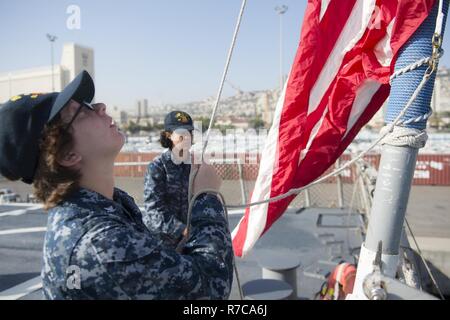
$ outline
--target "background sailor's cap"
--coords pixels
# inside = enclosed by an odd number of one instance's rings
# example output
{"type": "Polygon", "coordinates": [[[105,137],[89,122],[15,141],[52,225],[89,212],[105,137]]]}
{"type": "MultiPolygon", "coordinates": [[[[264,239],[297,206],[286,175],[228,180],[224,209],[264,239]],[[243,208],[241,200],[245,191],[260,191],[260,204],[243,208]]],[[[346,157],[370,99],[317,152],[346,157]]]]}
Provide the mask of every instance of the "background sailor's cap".
{"type": "Polygon", "coordinates": [[[164,129],[167,131],[173,131],[177,129],[179,129],[194,130],[193,123],[191,116],[185,112],[181,111],[173,111],[166,115],[164,122],[164,129]]]}

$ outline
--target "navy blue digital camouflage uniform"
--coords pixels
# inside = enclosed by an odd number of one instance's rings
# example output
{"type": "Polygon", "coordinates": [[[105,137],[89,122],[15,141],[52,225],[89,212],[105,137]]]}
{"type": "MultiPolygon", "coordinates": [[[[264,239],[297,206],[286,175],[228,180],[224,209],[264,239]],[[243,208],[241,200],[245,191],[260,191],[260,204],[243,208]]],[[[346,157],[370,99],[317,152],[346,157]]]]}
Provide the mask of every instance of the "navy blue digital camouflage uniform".
{"type": "Polygon", "coordinates": [[[189,177],[191,165],[183,163],[176,164],[172,159],[172,152],[167,150],[153,160],[148,166],[144,180],[144,194],[145,212],[143,212],[143,220],[149,230],[160,233],[171,239],[174,244],[179,242],[182,237],[182,233],[186,227],[187,214],[188,210],[188,193],[189,177]]]}
{"type": "Polygon", "coordinates": [[[195,201],[192,219],[192,232],[182,254],[176,253],[171,242],[149,231],[143,223],[141,213],[134,201],[129,195],[116,188],[114,192],[114,202],[95,192],[81,188],[58,206],[49,210],[48,228],[44,245],[44,263],[42,273],[44,296],[49,299],[227,299],[230,293],[233,275],[232,271],[233,255],[230,235],[222,204],[215,195],[203,194],[195,201]],[[74,276],[78,276],[79,285],[74,285],[72,281],[74,276]],[[78,269],[78,273],[70,272],[78,269]]]}

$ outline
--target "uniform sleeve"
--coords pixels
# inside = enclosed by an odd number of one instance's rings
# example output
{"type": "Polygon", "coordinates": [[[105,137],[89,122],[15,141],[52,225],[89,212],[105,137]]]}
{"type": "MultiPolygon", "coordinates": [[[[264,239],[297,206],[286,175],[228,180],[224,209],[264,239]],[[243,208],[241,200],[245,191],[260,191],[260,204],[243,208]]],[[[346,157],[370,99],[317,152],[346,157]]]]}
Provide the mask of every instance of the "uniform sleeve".
{"type": "MultiPolygon", "coordinates": [[[[82,246],[90,244],[92,250],[77,250],[77,252],[92,252],[93,258],[97,263],[83,265],[84,283],[90,287],[84,288],[88,292],[94,288],[103,292],[90,293],[91,296],[110,296],[135,299],[228,299],[231,290],[233,271],[233,259],[231,239],[227,223],[223,215],[223,208],[216,196],[203,194],[194,205],[192,227],[192,235],[187,244],[185,252],[181,254],[177,253],[174,249],[163,245],[161,241],[154,237],[147,231],[138,233],[127,226],[116,223],[106,226],[82,246]]],[[[89,257],[84,259],[84,261],[90,261],[89,257]]]]}
{"type": "Polygon", "coordinates": [[[167,193],[166,186],[166,179],[165,172],[161,163],[155,161],[149,164],[144,180],[144,197],[145,211],[143,214],[143,221],[144,223],[150,231],[160,232],[171,238],[175,242],[181,239],[182,233],[187,226],[177,218],[170,206],[166,198],[167,193]]]}

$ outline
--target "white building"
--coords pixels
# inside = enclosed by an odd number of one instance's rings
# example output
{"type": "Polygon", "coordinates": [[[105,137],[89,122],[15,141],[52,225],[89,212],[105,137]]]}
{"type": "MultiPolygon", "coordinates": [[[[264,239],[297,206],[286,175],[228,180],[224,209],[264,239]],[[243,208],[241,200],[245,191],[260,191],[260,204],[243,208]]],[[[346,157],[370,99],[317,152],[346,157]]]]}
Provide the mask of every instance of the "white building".
{"type": "Polygon", "coordinates": [[[66,43],[63,47],[61,62],[60,64],[55,64],[52,73],[52,66],[41,67],[30,69],[0,73],[0,104],[8,101],[12,96],[29,93],[41,93],[52,92],[52,75],[53,77],[54,87],[55,91],[60,91],[82,71],[85,70],[89,72],[94,79],[94,49],[81,46],[74,43],[66,43]]]}
{"type": "Polygon", "coordinates": [[[439,68],[436,78],[434,91],[433,94],[431,106],[432,106],[434,112],[438,113],[446,112],[450,112],[450,70],[446,68],[439,68]]]}
{"type": "Polygon", "coordinates": [[[129,116],[127,112],[123,110],[116,106],[111,107],[113,108],[109,108],[107,112],[113,119],[117,124],[122,125],[127,124],[129,120],[129,116]]]}

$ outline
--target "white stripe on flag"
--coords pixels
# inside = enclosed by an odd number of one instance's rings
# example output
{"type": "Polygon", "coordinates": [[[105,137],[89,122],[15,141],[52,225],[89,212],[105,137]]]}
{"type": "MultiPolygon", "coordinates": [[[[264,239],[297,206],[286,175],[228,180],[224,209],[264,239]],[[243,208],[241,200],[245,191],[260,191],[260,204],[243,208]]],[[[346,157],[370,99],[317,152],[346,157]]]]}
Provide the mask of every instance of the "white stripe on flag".
{"type": "Polygon", "coordinates": [[[343,136],[341,140],[344,140],[347,135],[352,128],[358,120],[365,110],[375,94],[379,89],[382,85],[380,83],[374,80],[366,79],[362,84],[357,90],[355,99],[353,103],[351,111],[348,119],[346,132],[343,136]]]}
{"type": "Polygon", "coordinates": [[[390,66],[391,62],[392,62],[393,54],[391,46],[391,39],[393,27],[397,18],[394,17],[389,24],[387,28],[385,37],[375,46],[374,51],[375,55],[377,59],[381,65],[386,67],[390,66]]]}
{"type": "Polygon", "coordinates": [[[352,49],[365,33],[375,7],[375,0],[358,0],[355,4],[349,17],[331,53],[323,67],[317,80],[311,90],[308,108],[308,115],[312,112],[316,110],[324,95],[335,78],[340,68],[345,55],[348,51],[352,49]]]}
{"type": "MultiPolygon", "coordinates": [[[[268,134],[263,151],[264,156],[261,159],[260,166],[254,190],[250,201],[253,202],[269,199],[271,195],[272,176],[278,165],[277,157],[278,153],[279,126],[285,100],[286,89],[289,82],[289,79],[285,84],[285,85],[276,107],[272,126],[268,134]]],[[[265,227],[267,219],[268,203],[260,205],[249,207],[248,221],[244,245],[243,248],[243,256],[250,250],[261,235],[265,227]]],[[[232,232],[233,239],[240,227],[243,217],[236,228],[232,232]]]]}
{"type": "Polygon", "coordinates": [[[322,0],[321,3],[320,19],[319,17],[320,21],[321,21],[323,17],[327,10],[329,4],[331,0],[322,0]]]}
{"type": "Polygon", "coordinates": [[[327,106],[324,111],[323,114],[320,119],[313,128],[308,141],[306,147],[301,151],[298,163],[298,166],[306,156],[311,146],[311,145],[323,123],[323,121],[325,117],[328,112],[328,106],[327,106]]]}

